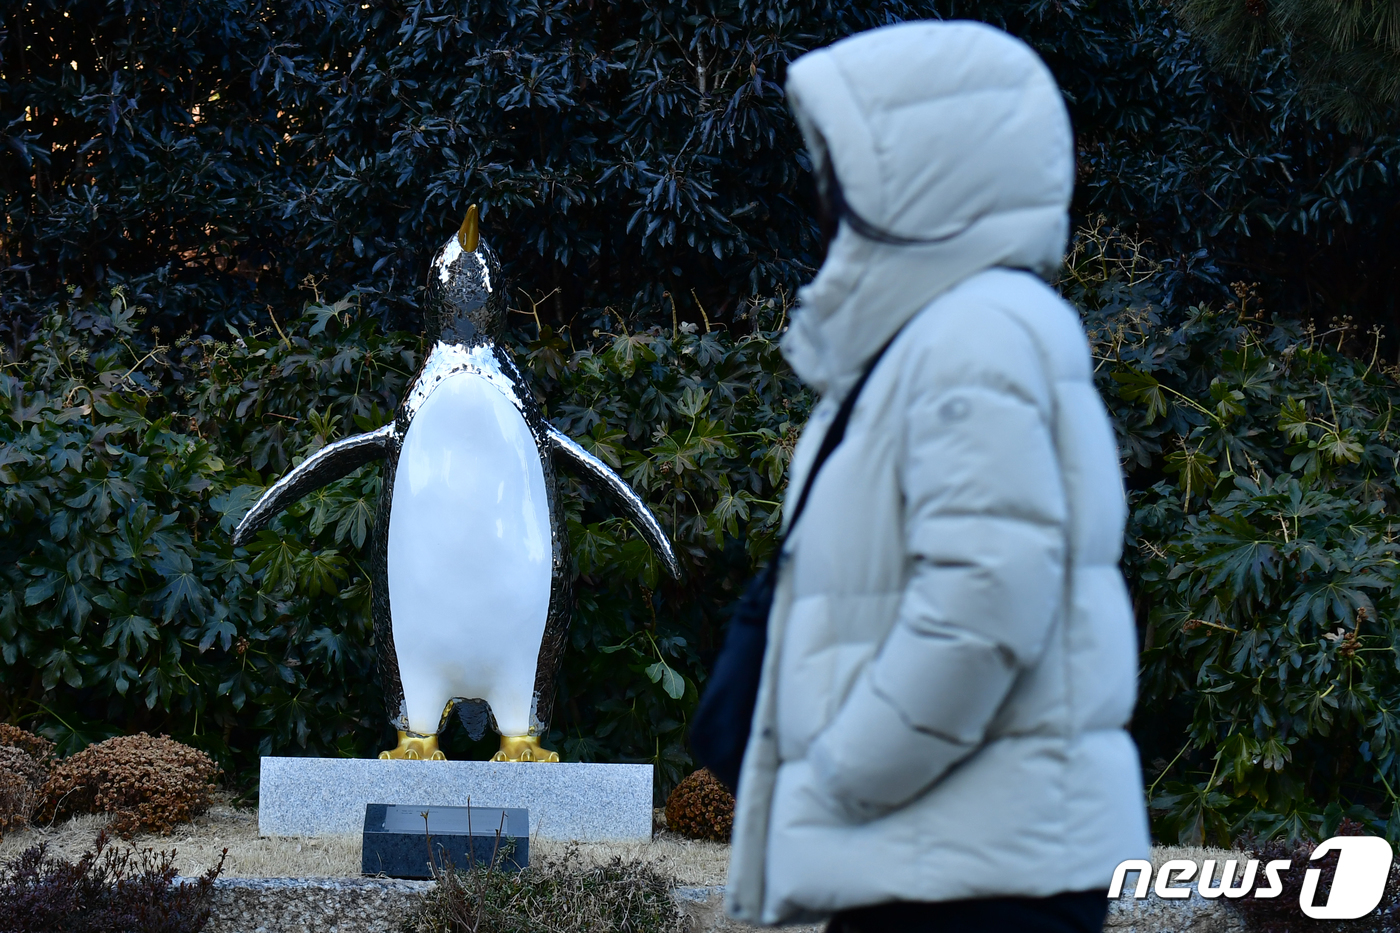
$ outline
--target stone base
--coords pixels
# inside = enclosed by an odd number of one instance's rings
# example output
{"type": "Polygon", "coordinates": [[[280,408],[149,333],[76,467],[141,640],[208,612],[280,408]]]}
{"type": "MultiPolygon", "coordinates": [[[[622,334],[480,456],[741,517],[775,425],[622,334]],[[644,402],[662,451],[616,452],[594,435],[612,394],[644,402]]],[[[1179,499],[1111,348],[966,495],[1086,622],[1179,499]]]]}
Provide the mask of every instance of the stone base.
{"type": "Polygon", "coordinates": [[[548,839],[590,841],[650,839],[652,826],[653,770],[651,765],[571,763],[523,763],[264,757],[261,762],[258,820],[260,836],[359,835],[363,830],[367,803],[416,805],[524,808],[529,811],[529,834],[548,839]]]}

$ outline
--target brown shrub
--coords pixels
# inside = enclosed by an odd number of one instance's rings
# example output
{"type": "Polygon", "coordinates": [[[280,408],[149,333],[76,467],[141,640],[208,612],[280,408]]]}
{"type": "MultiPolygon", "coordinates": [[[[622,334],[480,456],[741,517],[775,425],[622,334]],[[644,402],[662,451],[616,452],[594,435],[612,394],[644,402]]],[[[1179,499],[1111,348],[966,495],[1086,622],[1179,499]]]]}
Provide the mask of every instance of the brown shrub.
{"type": "Polygon", "coordinates": [[[177,822],[185,822],[208,808],[214,779],[222,772],[206,754],[163,736],[156,738],[143,733],[133,736],[116,737],[86,748],[55,765],[41,792],[40,818],[50,819],[80,812],[112,814],[111,831],[128,838],[137,831],[169,833],[177,822]]]}
{"type": "Polygon", "coordinates": [[[12,747],[20,749],[37,762],[44,764],[51,757],[55,744],[48,739],[34,734],[19,727],[0,722],[0,747],[12,747]]]}
{"type": "Polygon", "coordinates": [[[48,774],[47,763],[35,760],[32,756],[20,748],[12,746],[0,746],[0,772],[10,772],[18,775],[28,784],[36,788],[43,784],[48,774]]]}
{"type": "Polygon", "coordinates": [[[47,772],[44,762],[38,761],[20,747],[9,745],[0,745],[0,840],[6,833],[23,827],[28,821],[36,799],[37,791],[46,778],[47,772]]]}
{"type": "Polygon", "coordinates": [[[21,828],[28,820],[32,807],[34,796],[34,787],[20,774],[0,768],[0,839],[4,838],[5,833],[21,828]]]}
{"type": "Polygon", "coordinates": [[[693,773],[678,784],[667,800],[665,811],[668,829],[691,838],[728,841],[731,833],[734,813],[734,798],[725,786],[705,768],[693,773]]]}

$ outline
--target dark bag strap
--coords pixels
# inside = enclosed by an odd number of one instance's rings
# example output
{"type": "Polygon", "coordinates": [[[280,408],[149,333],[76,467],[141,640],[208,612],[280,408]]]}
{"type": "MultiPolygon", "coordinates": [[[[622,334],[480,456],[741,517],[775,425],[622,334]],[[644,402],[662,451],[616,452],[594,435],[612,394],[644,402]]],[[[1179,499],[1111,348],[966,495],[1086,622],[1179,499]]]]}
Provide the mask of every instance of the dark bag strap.
{"type": "Polygon", "coordinates": [[[816,477],[823,464],[842,441],[850,418],[861,391],[880,360],[899,334],[898,330],[875,354],[869,361],[857,381],[847,393],[826,432],[806,477],[791,517],[787,524],[787,531],[780,540],[777,555],[781,557],[782,545],[803,512],[816,477]]]}
{"type": "MultiPolygon", "coordinates": [[[[766,648],[766,626],[771,608],[786,532],[779,539],[777,554],[749,583],[734,608],[723,648],[718,656],[691,725],[690,742],[697,759],[730,788],[736,788],[750,732],[766,648]]],[[[847,394],[824,435],[786,528],[791,531],[804,509],[815,477],[825,461],[841,442],[857,399],[873,369],[895,338],[891,338],[868,363],[860,377],[847,394]]]]}

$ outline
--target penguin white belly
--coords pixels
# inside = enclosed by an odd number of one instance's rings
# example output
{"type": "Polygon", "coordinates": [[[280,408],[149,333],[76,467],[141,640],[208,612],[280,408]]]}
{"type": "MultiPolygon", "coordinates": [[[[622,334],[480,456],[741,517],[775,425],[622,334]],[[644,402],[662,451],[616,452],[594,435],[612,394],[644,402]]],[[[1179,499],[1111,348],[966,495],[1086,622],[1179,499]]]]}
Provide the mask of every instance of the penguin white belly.
{"type": "Polygon", "coordinates": [[[524,735],[529,731],[538,655],[547,619],[552,581],[552,546],[549,504],[539,450],[522,415],[500,389],[477,372],[460,372],[445,378],[418,408],[402,443],[392,493],[387,552],[387,572],[393,634],[410,731],[436,734],[446,703],[454,697],[486,699],[502,735],[524,735]]]}

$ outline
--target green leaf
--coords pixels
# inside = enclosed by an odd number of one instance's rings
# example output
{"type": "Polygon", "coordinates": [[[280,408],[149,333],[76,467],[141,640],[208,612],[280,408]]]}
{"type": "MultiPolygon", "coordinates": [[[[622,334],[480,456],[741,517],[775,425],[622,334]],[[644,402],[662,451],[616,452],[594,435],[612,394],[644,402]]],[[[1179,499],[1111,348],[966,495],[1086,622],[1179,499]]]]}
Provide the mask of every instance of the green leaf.
{"type": "Polygon", "coordinates": [[[1350,429],[1334,430],[1328,429],[1316,443],[1316,448],[1333,464],[1359,462],[1364,449],[1363,445],[1357,441],[1355,432],[1350,429]]]}
{"type": "Polygon", "coordinates": [[[1302,402],[1293,398],[1287,398],[1279,410],[1278,423],[1279,427],[1290,442],[1305,442],[1308,437],[1308,431],[1309,421],[1306,409],[1302,402]]]}
{"type": "Polygon", "coordinates": [[[1145,407],[1143,414],[1145,423],[1150,425],[1159,417],[1166,413],[1168,404],[1166,393],[1156,378],[1147,373],[1127,367],[1111,374],[1113,379],[1120,387],[1120,395],[1127,401],[1142,403],[1145,407]]]}
{"type": "Polygon", "coordinates": [[[663,661],[658,661],[647,667],[646,673],[653,683],[660,683],[667,695],[674,699],[679,699],[685,694],[685,680],[681,675],[663,661]]]}
{"type": "Polygon", "coordinates": [[[1163,468],[1166,473],[1179,473],[1183,487],[1183,497],[1189,500],[1193,494],[1204,496],[1214,487],[1216,480],[1215,474],[1210,468],[1216,461],[1198,447],[1193,449],[1184,449],[1172,452],[1166,456],[1163,468]]]}
{"type": "Polygon", "coordinates": [[[710,393],[693,386],[688,386],[682,392],[680,398],[675,407],[677,413],[688,419],[694,420],[708,407],[710,400],[710,393]]]}

